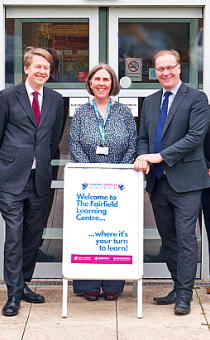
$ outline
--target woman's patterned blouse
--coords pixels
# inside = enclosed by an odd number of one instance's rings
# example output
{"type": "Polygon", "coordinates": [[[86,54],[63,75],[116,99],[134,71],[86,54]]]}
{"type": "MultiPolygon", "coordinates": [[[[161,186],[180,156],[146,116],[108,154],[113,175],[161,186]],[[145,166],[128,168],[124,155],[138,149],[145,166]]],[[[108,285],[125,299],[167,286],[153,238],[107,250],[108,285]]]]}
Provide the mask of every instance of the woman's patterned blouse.
{"type": "MultiPolygon", "coordinates": [[[[74,162],[87,163],[115,163],[130,164],[134,162],[135,158],[135,150],[137,138],[136,124],[130,110],[126,105],[116,102],[110,106],[111,107],[105,126],[105,140],[103,142],[99,128],[99,121],[94,110],[93,106],[89,103],[80,106],[75,112],[70,129],[70,152],[71,158],[74,162]],[[96,150],[97,146],[104,146],[109,148],[108,155],[96,154],[96,150]]],[[[99,113],[101,123],[103,126],[103,119],[99,113]]]]}

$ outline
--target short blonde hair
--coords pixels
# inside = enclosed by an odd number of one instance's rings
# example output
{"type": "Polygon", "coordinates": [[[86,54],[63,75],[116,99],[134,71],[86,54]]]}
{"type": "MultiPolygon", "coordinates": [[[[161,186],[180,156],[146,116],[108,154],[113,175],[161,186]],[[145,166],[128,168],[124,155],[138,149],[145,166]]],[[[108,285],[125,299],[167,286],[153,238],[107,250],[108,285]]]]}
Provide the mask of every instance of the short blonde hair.
{"type": "Polygon", "coordinates": [[[27,46],[25,50],[24,51],[24,59],[23,57],[24,65],[25,67],[29,67],[31,65],[33,56],[36,55],[38,55],[44,57],[50,63],[50,67],[52,66],[53,62],[53,58],[51,54],[46,50],[41,48],[37,48],[30,46],[28,48],[27,46]]]}
{"type": "Polygon", "coordinates": [[[113,69],[107,64],[103,63],[99,63],[94,67],[90,71],[86,80],[85,86],[88,92],[92,95],[94,95],[94,94],[90,86],[90,82],[92,78],[96,72],[102,69],[105,69],[110,75],[112,84],[111,85],[111,89],[109,95],[113,96],[117,95],[120,91],[120,86],[118,81],[117,76],[113,69]]]}
{"type": "Polygon", "coordinates": [[[154,63],[156,63],[157,58],[164,55],[168,54],[173,55],[176,59],[177,63],[180,64],[180,56],[178,52],[178,51],[172,49],[170,50],[162,50],[155,53],[154,58],[154,63]]]}

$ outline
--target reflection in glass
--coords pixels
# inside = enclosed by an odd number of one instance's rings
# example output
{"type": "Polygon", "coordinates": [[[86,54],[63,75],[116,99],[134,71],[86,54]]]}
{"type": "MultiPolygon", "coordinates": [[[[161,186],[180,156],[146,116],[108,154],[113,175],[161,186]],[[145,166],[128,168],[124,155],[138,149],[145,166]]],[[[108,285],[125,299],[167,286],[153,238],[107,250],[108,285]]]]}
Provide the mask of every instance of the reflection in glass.
{"type": "Polygon", "coordinates": [[[14,85],[14,76],[18,77],[19,82],[25,79],[22,62],[22,57],[24,49],[28,46],[40,47],[48,50],[53,55],[53,65],[51,69],[51,74],[48,82],[61,83],[84,83],[89,71],[89,19],[69,19],[65,21],[61,20],[42,20],[6,19],[6,82],[14,85]]]}
{"type": "Polygon", "coordinates": [[[182,80],[186,83],[190,84],[194,87],[199,87],[199,84],[202,84],[202,72],[203,68],[202,57],[203,50],[202,41],[202,19],[190,19],[186,20],[178,19],[163,19],[159,20],[147,19],[119,19],[119,79],[125,76],[131,77],[133,84],[133,88],[147,87],[152,88],[156,88],[158,83],[155,72],[153,58],[156,51],[163,50],[167,50],[174,49],[179,51],[181,58],[182,80]]]}

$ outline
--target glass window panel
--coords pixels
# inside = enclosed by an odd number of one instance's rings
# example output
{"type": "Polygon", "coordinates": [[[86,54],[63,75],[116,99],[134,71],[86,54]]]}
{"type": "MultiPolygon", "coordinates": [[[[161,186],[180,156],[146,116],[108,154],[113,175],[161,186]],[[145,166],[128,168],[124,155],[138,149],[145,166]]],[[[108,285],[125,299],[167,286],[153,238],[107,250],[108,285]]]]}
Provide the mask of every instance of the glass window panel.
{"type": "Polygon", "coordinates": [[[155,74],[153,58],[155,52],[165,49],[174,49],[179,51],[181,58],[181,66],[182,72],[181,77],[184,82],[195,88],[201,88],[203,80],[202,76],[203,64],[202,27],[203,23],[203,19],[149,19],[119,19],[119,80],[124,76],[129,76],[132,80],[132,84],[130,88],[159,88],[160,86],[155,74]]]}
{"type": "Polygon", "coordinates": [[[69,88],[73,87],[80,88],[85,88],[84,83],[89,71],[89,19],[56,19],[58,20],[36,19],[6,19],[6,81],[7,85],[11,86],[25,79],[22,61],[22,57],[25,47],[30,46],[40,47],[48,50],[53,55],[53,63],[50,77],[48,81],[48,86],[55,88],[69,88]]]}
{"type": "Polygon", "coordinates": [[[69,98],[64,98],[64,113],[62,130],[59,144],[53,159],[52,162],[52,167],[53,165],[52,172],[52,179],[55,180],[60,180],[60,181],[64,179],[64,168],[66,164],[66,163],[70,161],[70,157],[69,138],[70,126],[72,118],[73,117],[69,117],[69,98]]]}
{"type": "Polygon", "coordinates": [[[6,27],[5,46],[5,83],[8,84],[14,84],[14,20],[12,19],[8,19],[10,20],[6,20],[6,27]]]}
{"type": "MultiPolygon", "coordinates": [[[[40,248],[43,253],[52,255],[54,256],[49,257],[47,261],[54,262],[62,262],[62,238],[63,232],[62,234],[63,212],[63,189],[51,189],[49,198],[48,213],[49,219],[48,217],[47,229],[44,230],[42,243],[40,244],[40,248]]],[[[38,256],[38,262],[45,262],[45,258],[43,259],[38,256]]]]}

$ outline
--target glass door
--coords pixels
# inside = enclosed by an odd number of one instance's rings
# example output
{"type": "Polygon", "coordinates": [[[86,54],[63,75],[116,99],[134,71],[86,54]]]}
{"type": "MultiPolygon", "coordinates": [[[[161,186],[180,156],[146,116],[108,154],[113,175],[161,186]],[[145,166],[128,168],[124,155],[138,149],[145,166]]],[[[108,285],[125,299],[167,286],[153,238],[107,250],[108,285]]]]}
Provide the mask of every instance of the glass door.
{"type": "MultiPolygon", "coordinates": [[[[182,9],[176,8],[134,8],[110,8],[109,13],[109,63],[115,70],[118,75],[121,86],[121,90],[119,96],[119,101],[125,98],[135,98],[138,106],[138,116],[136,119],[138,130],[140,125],[140,114],[144,98],[148,95],[156,91],[161,87],[156,77],[153,59],[154,53],[159,50],[166,49],[174,49],[179,51],[181,56],[181,76],[183,81],[191,87],[203,89],[203,51],[202,41],[203,25],[202,12],[201,8],[182,9]]],[[[161,240],[157,230],[149,197],[145,190],[144,215],[144,278],[169,278],[170,274],[166,266],[161,246],[161,240]]],[[[199,255],[197,277],[200,277],[201,269],[201,215],[198,221],[196,230],[199,249],[199,255]]]]}
{"type": "Polygon", "coordinates": [[[50,78],[46,84],[46,86],[54,89],[63,95],[65,108],[62,133],[58,149],[52,162],[53,170],[53,179],[51,189],[48,211],[49,217],[47,227],[44,231],[42,243],[40,246],[34,278],[57,278],[62,277],[62,245],[63,231],[62,227],[63,223],[63,172],[65,164],[70,161],[69,146],[69,130],[72,117],[70,108],[72,98],[76,99],[72,105],[83,100],[87,102],[89,96],[85,88],[85,80],[90,69],[97,64],[99,59],[98,42],[98,8],[69,8],[37,7],[30,8],[20,7],[8,7],[6,13],[6,88],[22,82],[25,78],[23,67],[22,57],[25,47],[30,46],[42,47],[48,50],[53,56],[53,65],[51,71],[50,78]]]}

